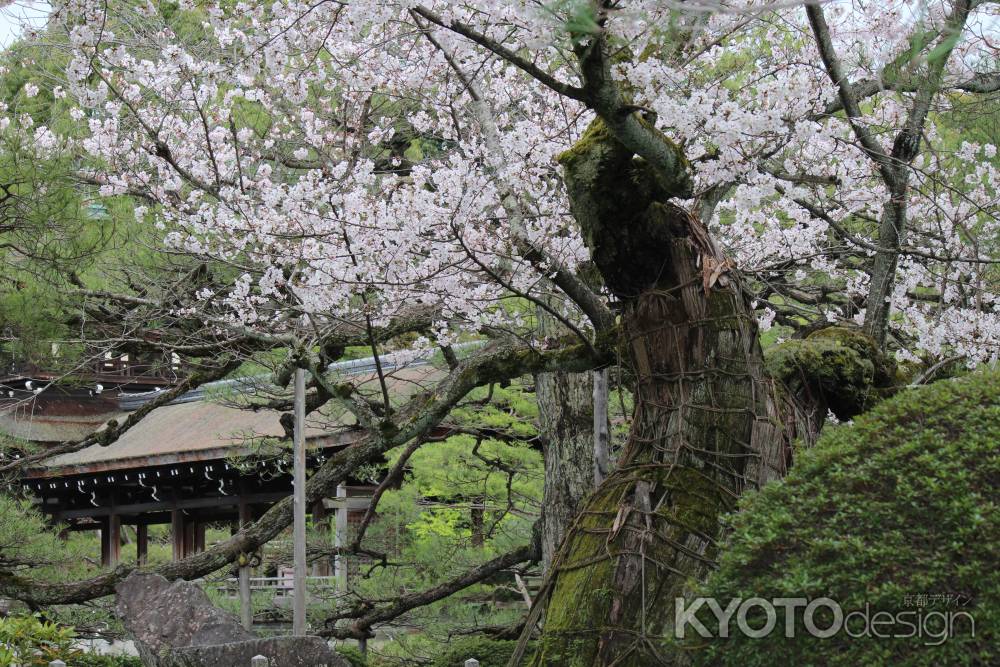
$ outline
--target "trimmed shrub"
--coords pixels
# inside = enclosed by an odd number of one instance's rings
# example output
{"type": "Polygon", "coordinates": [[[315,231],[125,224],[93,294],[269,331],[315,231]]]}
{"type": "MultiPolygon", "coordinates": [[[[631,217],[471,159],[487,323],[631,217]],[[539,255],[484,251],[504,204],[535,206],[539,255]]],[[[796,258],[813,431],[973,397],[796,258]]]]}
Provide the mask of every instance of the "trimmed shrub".
{"type": "MultiPolygon", "coordinates": [[[[810,451],[801,453],[787,478],[743,499],[743,510],[727,520],[732,530],[718,568],[695,595],[715,598],[724,610],[732,598],[830,598],[841,606],[845,621],[840,631],[822,640],[805,631],[803,607],[795,610],[794,637],[785,637],[785,608],[777,606],[775,627],[765,638],[749,638],[737,629],[737,612],[730,619],[731,638],[717,638],[719,623],[707,605],[696,616],[715,637],[704,639],[688,624],[684,638],[696,664],[747,667],[782,664],[850,666],[867,665],[1000,665],[1000,645],[995,634],[1000,621],[1000,373],[990,371],[903,392],[848,425],[831,428],[810,451]]],[[[836,622],[831,608],[817,607],[812,626],[824,630],[836,622]]],[[[769,620],[760,606],[747,608],[750,628],[762,628],[769,620]]]]}

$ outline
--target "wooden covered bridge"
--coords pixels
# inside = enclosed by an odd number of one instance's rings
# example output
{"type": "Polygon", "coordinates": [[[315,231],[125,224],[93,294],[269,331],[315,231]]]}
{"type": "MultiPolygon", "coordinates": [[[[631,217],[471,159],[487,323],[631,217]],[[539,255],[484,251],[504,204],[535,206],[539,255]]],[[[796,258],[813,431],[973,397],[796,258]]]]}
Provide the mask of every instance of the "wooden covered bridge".
{"type": "MultiPolygon", "coordinates": [[[[144,564],[148,551],[148,526],[155,524],[170,524],[174,560],[205,550],[205,533],[207,525],[229,524],[233,529],[262,515],[273,503],[292,494],[290,456],[275,455],[274,443],[286,438],[276,410],[249,408],[247,399],[256,393],[253,383],[242,379],[209,384],[154,410],[109,446],[93,445],[78,452],[57,456],[28,471],[21,482],[24,490],[35,497],[41,510],[69,530],[99,530],[102,564],[111,567],[128,557],[144,564]],[[121,554],[123,525],[135,526],[135,554],[121,554]]],[[[100,393],[86,386],[64,388],[36,373],[11,375],[0,381],[0,429],[44,446],[81,437],[112,418],[118,419],[154,397],[168,385],[163,379],[136,376],[104,377],[100,393]]],[[[368,505],[372,484],[350,479],[334,496],[311,507],[313,524],[330,526],[333,543],[343,541],[350,523],[359,521],[368,505]]],[[[310,467],[318,464],[331,454],[349,445],[360,434],[349,413],[324,410],[322,415],[307,420],[306,437],[310,467]]],[[[408,395],[440,373],[430,365],[417,362],[398,367],[384,360],[391,392],[408,395]]],[[[375,381],[371,359],[339,363],[331,369],[358,385],[375,381]]],[[[320,566],[314,574],[330,575],[330,567],[320,566]]]]}

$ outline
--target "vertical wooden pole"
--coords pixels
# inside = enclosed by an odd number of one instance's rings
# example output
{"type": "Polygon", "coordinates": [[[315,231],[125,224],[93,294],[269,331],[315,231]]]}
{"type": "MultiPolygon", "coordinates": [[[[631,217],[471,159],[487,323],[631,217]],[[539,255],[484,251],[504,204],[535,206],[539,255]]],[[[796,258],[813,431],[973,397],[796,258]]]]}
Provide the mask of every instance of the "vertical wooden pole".
{"type": "Polygon", "coordinates": [[[139,523],[136,527],[137,564],[140,566],[146,565],[148,557],[148,524],[143,523],[139,523]]]}
{"type": "Polygon", "coordinates": [[[100,520],[100,527],[99,531],[101,551],[101,563],[102,567],[109,567],[111,563],[110,548],[110,517],[102,517],[100,520]]]}
{"type": "Polygon", "coordinates": [[[304,429],[305,413],[305,370],[297,367],[295,374],[293,461],[294,508],[293,523],[294,568],[293,581],[294,588],[293,611],[293,635],[301,636],[306,634],[306,503],[305,487],[306,483],[306,459],[304,429]]]}
{"type": "Polygon", "coordinates": [[[609,372],[607,368],[593,371],[594,456],[594,478],[595,486],[600,485],[610,471],[609,436],[608,422],[609,380],[609,372]]]}
{"type": "MultiPolygon", "coordinates": [[[[337,486],[336,495],[338,502],[335,512],[335,530],[334,541],[336,547],[344,547],[347,543],[348,514],[346,486],[342,484],[337,486]]],[[[337,554],[334,561],[337,590],[342,593],[347,590],[347,562],[344,556],[337,554]]]]}
{"type": "Polygon", "coordinates": [[[194,553],[195,536],[196,522],[192,519],[185,517],[184,521],[183,542],[183,557],[186,557],[194,553]]]}
{"type": "MultiPolygon", "coordinates": [[[[242,624],[245,629],[250,630],[253,622],[252,600],[250,579],[251,573],[249,562],[250,554],[244,554],[245,564],[241,564],[239,568],[239,583],[240,615],[242,624]]],[[[242,495],[242,484],[241,487],[241,497],[239,503],[239,525],[241,529],[252,522],[252,511],[242,495]]]]}
{"type": "Polygon", "coordinates": [[[485,496],[476,496],[471,499],[470,508],[471,538],[471,546],[476,547],[483,547],[485,539],[485,496]]]}
{"type": "Polygon", "coordinates": [[[184,547],[185,525],[184,516],[182,510],[171,510],[171,528],[173,551],[172,555],[174,562],[184,558],[184,547]]]}
{"type": "Polygon", "coordinates": [[[120,515],[112,513],[108,518],[108,566],[113,568],[117,566],[121,559],[121,519],[120,515]]]}
{"type": "Polygon", "coordinates": [[[204,522],[199,522],[195,524],[194,531],[194,552],[199,553],[204,552],[207,526],[204,522]]]}

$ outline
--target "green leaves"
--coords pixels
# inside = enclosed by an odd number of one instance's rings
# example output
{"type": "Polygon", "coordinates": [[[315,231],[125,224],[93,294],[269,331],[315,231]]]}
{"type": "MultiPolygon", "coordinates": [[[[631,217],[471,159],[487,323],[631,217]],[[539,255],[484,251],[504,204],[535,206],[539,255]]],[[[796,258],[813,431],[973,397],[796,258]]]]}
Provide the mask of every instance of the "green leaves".
{"type": "MultiPolygon", "coordinates": [[[[542,496],[543,461],[535,441],[537,408],[529,388],[519,384],[477,389],[450,416],[447,422],[468,432],[423,445],[407,460],[405,476],[398,489],[387,491],[378,506],[378,519],[367,532],[364,546],[387,553],[390,561],[404,566],[374,569],[370,576],[353,578],[351,584],[360,595],[373,599],[388,599],[404,591],[426,590],[490,558],[530,542],[532,527],[538,515],[542,496]]],[[[503,573],[484,583],[472,586],[444,601],[411,612],[404,621],[423,629],[419,636],[401,634],[382,649],[402,656],[432,658],[451,645],[448,637],[461,627],[512,624],[524,610],[511,573],[503,573]]],[[[384,468],[393,468],[404,450],[390,451],[384,468]]]]}
{"type": "Polygon", "coordinates": [[[589,37],[599,33],[600,29],[594,9],[593,4],[587,0],[559,0],[542,6],[543,10],[560,20],[565,30],[571,37],[574,43],[578,44],[589,37]]]}
{"type": "Polygon", "coordinates": [[[71,667],[141,667],[141,660],[130,656],[109,656],[83,652],[73,646],[77,636],[73,628],[45,620],[38,614],[28,615],[12,615],[0,618],[0,667],[47,667],[53,660],[62,660],[71,667]]]}
{"type": "Polygon", "coordinates": [[[693,652],[699,665],[817,664],[832,665],[887,664],[925,665],[964,664],[996,664],[996,647],[980,628],[995,627],[1000,619],[994,602],[1000,595],[1000,579],[995,558],[1000,549],[1000,516],[996,480],[1000,478],[1000,461],[995,444],[1000,440],[1000,373],[992,371],[903,392],[858,418],[853,425],[829,429],[814,448],[798,455],[788,478],[744,499],[744,510],[729,519],[732,533],[717,570],[697,594],[726,599],[733,597],[830,597],[840,604],[845,614],[866,607],[896,613],[907,611],[906,598],[921,595],[963,595],[963,606],[931,606],[923,611],[966,611],[975,618],[977,633],[973,638],[964,628],[938,647],[925,645],[927,637],[853,638],[842,633],[821,641],[804,632],[801,613],[795,638],[786,638],[779,631],[763,639],[710,640],[705,650],[693,652]]]}
{"type": "Polygon", "coordinates": [[[80,652],[72,650],[72,643],[75,637],[75,633],[72,628],[63,627],[50,622],[41,620],[37,614],[27,616],[8,616],[0,619],[0,667],[29,666],[47,666],[51,660],[70,658],[80,652]]]}

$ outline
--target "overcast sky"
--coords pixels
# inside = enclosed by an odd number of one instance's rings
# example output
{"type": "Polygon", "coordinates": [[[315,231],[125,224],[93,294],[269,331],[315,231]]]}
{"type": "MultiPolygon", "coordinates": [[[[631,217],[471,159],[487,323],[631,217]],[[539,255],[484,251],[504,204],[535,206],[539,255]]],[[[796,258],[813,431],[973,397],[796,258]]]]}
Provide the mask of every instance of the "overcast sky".
{"type": "Polygon", "coordinates": [[[4,0],[0,0],[0,49],[8,46],[20,36],[26,23],[38,26],[42,26],[50,8],[49,4],[45,1],[25,0],[16,0],[8,4],[4,0]]]}

